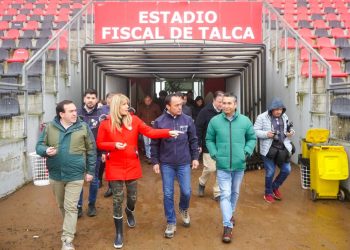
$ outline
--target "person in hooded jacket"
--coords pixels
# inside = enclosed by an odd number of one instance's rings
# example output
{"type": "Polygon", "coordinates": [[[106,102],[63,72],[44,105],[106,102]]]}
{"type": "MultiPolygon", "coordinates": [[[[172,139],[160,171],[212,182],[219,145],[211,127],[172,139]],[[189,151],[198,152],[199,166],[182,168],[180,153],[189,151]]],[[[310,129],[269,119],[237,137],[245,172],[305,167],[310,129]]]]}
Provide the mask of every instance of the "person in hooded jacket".
{"type": "Polygon", "coordinates": [[[168,129],[154,129],[148,126],[139,118],[129,112],[129,98],[122,94],[117,94],[112,97],[110,108],[110,114],[106,119],[101,122],[99,127],[96,141],[98,149],[102,150],[106,152],[106,158],[105,179],[109,181],[112,188],[113,198],[113,214],[116,232],[114,244],[114,248],[122,248],[123,244],[123,215],[122,208],[124,196],[123,187],[126,186],[127,198],[125,212],[127,216],[127,223],[130,228],[135,227],[136,223],[134,216],[134,212],[137,195],[137,179],[142,178],[142,173],[138,150],[138,139],[139,133],[150,138],[168,138],[172,136],[178,136],[179,132],[168,129]]]}
{"type": "Polygon", "coordinates": [[[291,171],[290,158],[293,150],[293,146],[290,139],[294,134],[294,130],[290,129],[289,128],[288,116],[286,114],[286,108],[280,98],[274,98],[268,110],[258,116],[254,125],[254,129],[259,140],[260,149],[260,153],[263,159],[265,171],[265,189],[264,200],[269,203],[272,203],[276,200],[282,200],[282,195],[279,189],[287,178],[291,171]],[[276,166],[280,167],[280,172],[274,180],[276,166]]]}

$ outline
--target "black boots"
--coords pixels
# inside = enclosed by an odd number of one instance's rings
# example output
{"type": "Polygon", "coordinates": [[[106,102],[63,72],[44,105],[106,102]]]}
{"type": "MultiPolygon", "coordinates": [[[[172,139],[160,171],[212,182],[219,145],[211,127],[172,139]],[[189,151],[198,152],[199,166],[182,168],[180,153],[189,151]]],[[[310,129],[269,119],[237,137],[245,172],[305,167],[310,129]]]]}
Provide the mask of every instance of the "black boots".
{"type": "Polygon", "coordinates": [[[135,211],[131,211],[127,206],[125,209],[125,212],[127,216],[127,223],[130,228],[131,228],[135,227],[136,223],[133,213],[135,211]]]}
{"type": "Polygon", "coordinates": [[[114,222],[116,231],[116,235],[114,243],[114,247],[117,249],[119,249],[123,247],[123,218],[118,218],[120,219],[114,218],[114,222]]]}

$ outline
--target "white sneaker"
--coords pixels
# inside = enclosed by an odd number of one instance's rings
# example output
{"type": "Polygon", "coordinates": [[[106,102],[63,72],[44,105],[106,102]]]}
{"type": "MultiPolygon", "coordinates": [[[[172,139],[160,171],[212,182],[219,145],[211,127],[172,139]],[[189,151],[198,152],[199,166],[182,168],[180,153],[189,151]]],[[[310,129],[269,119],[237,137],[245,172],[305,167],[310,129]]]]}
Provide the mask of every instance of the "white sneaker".
{"type": "Polygon", "coordinates": [[[174,224],[167,224],[167,225],[164,235],[165,238],[170,238],[174,237],[174,235],[176,231],[176,225],[174,224]]]}
{"type": "Polygon", "coordinates": [[[62,250],[75,250],[74,246],[72,242],[68,242],[64,241],[62,244],[62,250]]]}
{"type": "Polygon", "coordinates": [[[181,215],[183,221],[183,225],[186,227],[189,227],[190,225],[190,217],[189,213],[187,209],[185,210],[179,209],[179,211],[181,215]]]}

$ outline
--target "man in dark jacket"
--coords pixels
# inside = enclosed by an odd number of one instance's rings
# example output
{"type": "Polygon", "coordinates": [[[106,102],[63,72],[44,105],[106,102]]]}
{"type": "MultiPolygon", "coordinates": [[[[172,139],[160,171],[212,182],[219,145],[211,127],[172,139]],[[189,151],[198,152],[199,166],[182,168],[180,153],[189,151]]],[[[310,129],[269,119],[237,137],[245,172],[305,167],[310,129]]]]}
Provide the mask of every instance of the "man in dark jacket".
{"type": "Polygon", "coordinates": [[[85,174],[85,180],[89,182],[94,178],[96,159],[96,147],[93,135],[88,125],[77,117],[77,112],[76,107],[72,101],[65,100],[57,104],[56,111],[57,115],[53,121],[47,124],[40,136],[36,146],[36,153],[43,157],[47,157],[46,164],[48,168],[52,188],[63,217],[63,229],[61,238],[63,250],[74,249],[73,241],[76,230],[77,216],[77,205],[82,188],[85,174]]]}
{"type": "Polygon", "coordinates": [[[199,164],[198,159],[199,155],[198,146],[198,140],[196,134],[195,127],[192,118],[182,113],[182,98],[181,93],[168,95],[165,100],[167,111],[163,113],[160,117],[155,120],[154,128],[166,128],[180,131],[181,134],[176,138],[172,138],[152,140],[151,147],[151,157],[155,173],[161,173],[162,178],[164,198],[163,199],[165,213],[167,220],[167,225],[164,236],[167,238],[172,238],[176,230],[176,218],[174,206],[174,182],[177,178],[181,190],[180,194],[179,211],[183,221],[183,225],[187,228],[190,224],[190,217],[188,211],[191,193],[191,163],[193,169],[197,168],[199,164]]]}
{"type": "MultiPolygon", "coordinates": [[[[87,89],[84,94],[84,100],[83,98],[84,106],[78,110],[78,114],[81,120],[82,120],[88,124],[94,136],[94,139],[96,139],[98,127],[99,125],[102,113],[100,109],[98,109],[98,104],[97,91],[93,89],[87,89]]],[[[87,215],[90,217],[96,216],[96,208],[95,204],[96,202],[99,185],[99,177],[98,179],[100,164],[101,166],[101,152],[97,150],[97,157],[95,169],[95,177],[92,181],[89,186],[88,208],[87,215]]],[[[83,205],[83,190],[82,190],[78,204],[78,219],[83,215],[82,209],[83,205]]]]}
{"type": "MultiPolygon", "coordinates": [[[[144,98],[143,102],[139,107],[137,113],[138,117],[145,122],[148,126],[152,126],[153,123],[155,119],[161,115],[161,111],[159,106],[157,105],[159,104],[154,103],[150,95],[146,95],[144,98]]],[[[146,136],[143,136],[144,142],[145,152],[147,160],[148,163],[151,164],[151,148],[150,143],[151,145],[151,139],[146,136]]]]}
{"type": "MultiPolygon", "coordinates": [[[[206,105],[199,113],[195,122],[196,128],[200,149],[203,153],[203,163],[204,167],[201,176],[199,177],[198,194],[202,198],[204,195],[205,186],[211,174],[211,173],[215,173],[216,169],[216,165],[214,160],[210,156],[208,150],[206,146],[205,138],[208,125],[212,117],[213,117],[220,113],[222,108],[222,101],[224,94],[222,91],[216,91],[214,94],[212,103],[206,105]]],[[[220,192],[218,184],[217,179],[213,187],[213,199],[219,202],[220,196],[220,192]]]]}

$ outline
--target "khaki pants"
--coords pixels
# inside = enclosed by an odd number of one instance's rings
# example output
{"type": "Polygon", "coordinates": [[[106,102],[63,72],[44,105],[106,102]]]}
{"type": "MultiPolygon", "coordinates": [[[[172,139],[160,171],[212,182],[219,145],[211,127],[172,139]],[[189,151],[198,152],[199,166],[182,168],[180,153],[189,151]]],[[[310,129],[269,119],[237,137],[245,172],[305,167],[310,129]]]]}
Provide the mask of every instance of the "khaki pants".
{"type": "Polygon", "coordinates": [[[75,232],[76,232],[77,216],[78,211],[77,206],[82,189],[84,180],[71,181],[70,182],[58,181],[50,179],[50,182],[59,208],[62,214],[63,218],[63,230],[61,238],[62,241],[71,242],[73,241],[75,232]]]}
{"type": "Polygon", "coordinates": [[[199,184],[203,186],[205,186],[212,172],[213,173],[214,173],[216,181],[213,187],[213,196],[215,197],[220,196],[220,191],[217,180],[215,172],[216,172],[216,162],[210,157],[209,153],[203,153],[203,163],[204,167],[202,173],[202,174],[199,178],[199,184]]]}

